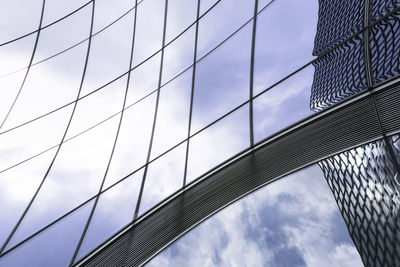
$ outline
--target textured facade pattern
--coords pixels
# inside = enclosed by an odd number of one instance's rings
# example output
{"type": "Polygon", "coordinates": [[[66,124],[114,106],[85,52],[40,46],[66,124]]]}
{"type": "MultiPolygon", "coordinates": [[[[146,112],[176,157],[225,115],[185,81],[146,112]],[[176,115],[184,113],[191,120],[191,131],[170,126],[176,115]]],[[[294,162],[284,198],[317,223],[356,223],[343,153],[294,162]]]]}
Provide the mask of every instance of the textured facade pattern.
{"type": "MultiPolygon", "coordinates": [[[[319,164],[322,169],[351,235],[363,261],[366,266],[400,266],[400,224],[399,213],[400,203],[399,192],[400,188],[395,179],[396,171],[384,142],[381,140],[374,143],[365,145],[340,154],[322,161],[319,164]]],[[[392,143],[397,141],[398,137],[393,137],[392,143]]]]}
{"type": "Polygon", "coordinates": [[[370,36],[370,50],[372,70],[372,77],[373,83],[377,84],[400,74],[400,10],[393,14],[395,15],[388,16],[387,19],[383,20],[371,27],[370,36]]]}
{"type": "Polygon", "coordinates": [[[312,87],[311,100],[311,109],[316,111],[321,110],[335,103],[339,102],[352,95],[366,89],[363,50],[363,41],[361,35],[359,35],[328,53],[327,55],[318,60],[314,64],[315,70],[314,79],[312,87]]]}
{"type": "MultiPolygon", "coordinates": [[[[399,217],[400,201],[399,195],[400,187],[397,178],[398,173],[399,147],[399,135],[388,138],[355,148],[322,161],[319,164],[333,193],[346,224],[363,261],[366,266],[400,266],[400,221],[399,217]]],[[[369,55],[370,73],[372,85],[379,84],[398,75],[400,64],[399,44],[400,38],[400,14],[396,9],[399,5],[398,1],[365,1],[370,4],[368,18],[369,24],[374,23],[367,30],[367,34],[361,34],[347,45],[340,46],[326,56],[314,63],[315,71],[310,105],[312,110],[321,110],[348,97],[368,88],[366,76],[365,55],[369,55]],[[368,35],[368,47],[363,43],[368,35]]],[[[352,12],[358,19],[358,23],[348,24],[331,21],[334,26],[326,22],[329,18],[319,17],[318,30],[316,36],[314,53],[325,51],[358,30],[365,8],[357,1],[352,1],[339,8],[339,1],[332,1],[328,2],[320,1],[320,15],[352,12]],[[332,39],[331,43],[323,42],[323,36],[330,32],[334,27],[336,35],[324,36],[332,39]],[[325,49],[320,47],[321,43],[326,45],[325,49]],[[326,9],[335,9],[330,12],[326,9]]]]}

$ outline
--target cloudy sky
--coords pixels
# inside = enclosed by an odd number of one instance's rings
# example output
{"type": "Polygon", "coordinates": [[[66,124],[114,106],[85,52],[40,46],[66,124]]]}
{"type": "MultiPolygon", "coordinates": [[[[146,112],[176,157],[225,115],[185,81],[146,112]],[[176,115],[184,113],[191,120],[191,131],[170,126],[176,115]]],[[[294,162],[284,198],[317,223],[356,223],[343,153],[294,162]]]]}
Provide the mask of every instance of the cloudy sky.
{"type": "MultiPolygon", "coordinates": [[[[136,205],[147,159],[159,84],[159,100],[149,165],[139,210],[139,216],[180,188],[183,181],[190,109],[197,0],[169,0],[163,57],[162,76],[160,71],[165,2],[160,0],[143,0],[138,6],[136,18],[133,0],[96,0],[94,8],[92,2],[78,1],[46,0],[42,23],[43,27],[87,4],[72,15],[40,32],[31,68],[27,69],[37,37],[37,32],[8,44],[4,43],[39,28],[43,0],[18,0],[5,4],[0,11],[0,121],[3,125],[0,130],[0,214],[0,244],[5,242],[41,183],[43,183],[18,228],[7,243],[4,251],[17,247],[0,259],[0,266],[18,265],[65,265],[69,263],[95,202],[91,201],[23,244],[19,243],[121,179],[127,177],[100,196],[78,255],[79,259],[132,220],[136,205]],[[84,73],[93,9],[94,15],[88,62],[84,73]],[[133,28],[136,20],[136,28],[132,63],[130,67],[133,28]],[[24,124],[55,109],[50,115],[24,124]],[[117,132],[123,107],[124,111],[117,140],[117,132]],[[52,56],[79,43],[75,47],[57,56],[52,56]],[[73,102],[77,97],[81,98],[75,107],[73,102]],[[49,255],[45,253],[50,247],[54,253],[49,255]],[[129,83],[127,71],[132,68],[129,83]],[[21,89],[17,102],[12,104],[21,89]]],[[[317,166],[298,173],[299,180],[310,179],[313,183],[298,192],[287,182],[297,178],[292,177],[273,184],[223,211],[187,235],[151,263],[157,265],[191,262],[195,265],[242,265],[241,260],[251,265],[280,265],[290,264],[317,266],[324,255],[340,265],[360,263],[332,197],[317,166]],[[202,236],[204,251],[189,253],[198,235],[202,236]],[[211,227],[215,233],[215,240],[200,233],[211,227]],[[246,257],[237,257],[238,251],[248,251],[246,257]]],[[[252,20],[255,0],[201,0],[191,127],[187,169],[187,183],[192,181],[208,170],[249,146],[249,103],[220,121],[213,122],[247,100],[249,96],[252,20]]],[[[318,0],[259,0],[254,70],[254,95],[262,92],[313,59],[312,52],[318,13],[318,0]]],[[[314,68],[309,66],[254,99],[254,135],[257,142],[311,114],[309,103],[314,68]]]]}

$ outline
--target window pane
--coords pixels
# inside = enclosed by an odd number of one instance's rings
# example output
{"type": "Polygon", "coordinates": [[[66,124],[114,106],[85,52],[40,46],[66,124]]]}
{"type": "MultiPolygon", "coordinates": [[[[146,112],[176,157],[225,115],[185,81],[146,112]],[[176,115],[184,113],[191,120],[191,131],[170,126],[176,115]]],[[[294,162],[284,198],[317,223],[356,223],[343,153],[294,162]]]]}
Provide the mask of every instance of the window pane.
{"type": "Polygon", "coordinates": [[[194,132],[205,126],[244,102],[249,99],[249,85],[251,38],[251,27],[248,25],[231,39],[197,64],[195,85],[193,109],[193,121],[192,131],[194,132]]]}
{"type": "MultiPolygon", "coordinates": [[[[54,156],[55,150],[53,150],[21,165],[0,174],[0,213],[4,215],[0,217],[0,243],[3,244],[31,199],[42,179],[47,167],[54,156]]],[[[11,151],[8,153],[0,153],[0,158],[3,162],[3,158],[12,153],[11,151]]]]}
{"type": "MultiPolygon", "coordinates": [[[[136,1],[126,0],[109,1],[107,0],[95,0],[95,19],[94,30],[97,31],[111,23],[134,6],[136,1]]],[[[133,18],[133,10],[126,16],[133,18]]],[[[122,22],[118,21],[117,24],[122,22]]]]}
{"type": "Polygon", "coordinates": [[[138,6],[137,15],[136,33],[135,42],[135,49],[134,66],[138,64],[160,49],[162,45],[162,38],[164,22],[164,18],[165,2],[157,0],[145,0],[138,6]]]}
{"type": "Polygon", "coordinates": [[[313,165],[270,184],[243,198],[214,215],[186,234],[154,258],[147,266],[274,266],[326,266],[327,261],[333,266],[363,266],[359,255],[349,235],[331,192],[318,165],[313,165]]]}
{"type": "Polygon", "coordinates": [[[165,48],[163,66],[163,73],[162,80],[164,84],[181,72],[193,64],[193,60],[195,31],[195,27],[192,27],[179,38],[175,41],[165,48]]]}
{"type": "Polygon", "coordinates": [[[108,29],[95,36],[92,40],[91,48],[89,56],[89,60],[85,79],[83,92],[86,93],[90,92],[100,87],[118,77],[129,70],[129,64],[131,51],[134,13],[130,13],[108,29]],[[122,33],[125,38],[120,38],[122,33]]]}
{"type": "Polygon", "coordinates": [[[0,135],[0,155],[4,155],[0,159],[0,170],[3,170],[21,162],[56,145],[60,142],[73,107],[69,107],[52,114],[40,120],[31,123],[24,126],[0,135]]]}
{"type": "MultiPolygon", "coordinates": [[[[76,0],[72,1],[56,0],[47,0],[45,6],[45,11],[43,21],[44,25],[46,25],[55,21],[74,11],[88,2],[88,0],[76,0]]],[[[91,3],[84,8],[85,9],[91,9],[91,3]]],[[[82,8],[81,10],[71,16],[79,15],[77,14],[80,12],[82,12],[82,8]]]]}
{"type": "Polygon", "coordinates": [[[32,239],[28,241],[5,256],[0,258],[0,266],[5,267],[9,266],[18,267],[33,266],[31,267],[48,266],[68,266],[81,235],[91,208],[93,204],[93,201],[83,206],[32,239]]]}
{"type": "Polygon", "coordinates": [[[235,154],[248,147],[249,145],[249,125],[248,121],[249,117],[249,106],[246,105],[192,138],[190,140],[187,181],[188,183],[235,154]]]}
{"type": "MultiPolygon", "coordinates": [[[[159,53],[141,65],[134,69],[131,73],[129,88],[127,99],[127,105],[131,105],[142,98],[148,94],[157,90],[158,86],[160,65],[161,59],[161,53],[159,53]]],[[[141,57],[134,51],[133,58],[141,57]]]]}
{"type": "Polygon", "coordinates": [[[187,138],[189,113],[192,76],[192,69],[189,70],[167,85],[161,88],[157,119],[152,149],[151,157],[154,158],[180,142],[187,138]]]}
{"type": "MultiPolygon", "coordinates": [[[[253,0],[248,1],[238,0],[232,0],[228,1],[222,1],[218,4],[200,20],[199,28],[197,59],[201,57],[212,49],[236,30],[253,16],[254,7],[253,0]]],[[[208,5],[207,1],[201,1],[201,6],[203,11],[203,4],[208,5]]]]}
{"type": "Polygon", "coordinates": [[[0,28],[2,33],[0,39],[0,43],[6,42],[10,40],[18,37],[25,34],[38,29],[42,7],[42,0],[22,0],[20,1],[13,1],[9,3],[2,5],[2,8],[0,10],[0,28]]]}
{"type": "Polygon", "coordinates": [[[18,125],[36,117],[42,115],[71,101],[75,100],[81,80],[87,46],[87,43],[44,63],[34,66],[30,71],[23,89],[5,126],[5,129],[18,125]]]}
{"type": "Polygon", "coordinates": [[[166,43],[170,42],[174,38],[189,26],[196,20],[197,8],[197,0],[188,0],[184,1],[176,0],[169,0],[168,3],[167,30],[166,28],[166,43]]]}
{"type": "Polygon", "coordinates": [[[99,189],[111,151],[112,143],[114,139],[118,120],[115,118],[89,132],[64,144],[61,149],[57,158],[46,180],[31,207],[10,243],[12,245],[20,241],[38,230],[88,199],[97,193],[99,189]]]}
{"type": "Polygon", "coordinates": [[[108,186],[119,180],[145,164],[148,151],[151,132],[154,114],[156,96],[152,95],[136,105],[131,107],[125,111],[118,140],[110,167],[105,184],[105,186],[108,186]]]}
{"type": "Polygon", "coordinates": [[[186,147],[186,142],[150,164],[148,168],[142,199],[139,212],[139,216],[179,189],[183,184],[183,178],[186,147]]]}
{"type": "Polygon", "coordinates": [[[254,90],[255,94],[272,85],[310,61],[314,58],[313,54],[314,40],[316,32],[318,17],[318,0],[307,1],[291,0],[285,0],[283,1],[275,1],[262,12],[258,17],[257,22],[255,59],[254,74],[254,90]]]}
{"type": "Polygon", "coordinates": [[[132,221],[141,184],[143,173],[143,171],[141,170],[112,188],[102,194],[99,199],[97,206],[84,240],[77,257],[77,261],[114,234],[123,227],[132,221]]]}
{"type": "Polygon", "coordinates": [[[257,142],[310,115],[314,113],[310,108],[310,103],[311,87],[313,80],[314,68],[313,66],[309,66],[266,92],[254,100],[254,127],[255,141],[257,142]]]}

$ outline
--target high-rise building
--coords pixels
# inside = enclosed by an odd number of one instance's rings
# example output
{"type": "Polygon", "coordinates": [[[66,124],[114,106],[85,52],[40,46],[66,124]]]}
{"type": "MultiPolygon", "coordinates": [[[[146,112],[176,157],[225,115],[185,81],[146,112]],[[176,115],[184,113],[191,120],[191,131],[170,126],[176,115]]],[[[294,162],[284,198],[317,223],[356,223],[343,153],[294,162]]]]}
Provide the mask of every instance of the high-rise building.
{"type": "MultiPolygon", "coordinates": [[[[315,67],[314,81],[312,86],[311,109],[317,111],[363,91],[373,89],[378,84],[393,78],[400,73],[399,55],[400,15],[398,9],[400,5],[400,1],[320,1],[318,25],[313,54],[319,56],[328,53],[326,57],[313,63],[315,67]]],[[[399,213],[400,203],[399,162],[400,158],[399,135],[394,136],[385,136],[383,140],[364,145],[323,160],[319,164],[323,171],[347,226],[350,234],[360,254],[365,266],[400,266],[400,218],[399,213]]]]}

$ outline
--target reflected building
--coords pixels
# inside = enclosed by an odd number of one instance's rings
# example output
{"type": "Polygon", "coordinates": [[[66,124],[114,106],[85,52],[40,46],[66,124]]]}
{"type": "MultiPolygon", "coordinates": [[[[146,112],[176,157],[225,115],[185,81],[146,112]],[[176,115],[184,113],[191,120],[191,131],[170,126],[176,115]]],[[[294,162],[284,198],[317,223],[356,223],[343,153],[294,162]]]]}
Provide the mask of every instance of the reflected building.
{"type": "MultiPolygon", "coordinates": [[[[400,1],[388,1],[380,0],[364,1],[320,0],[318,24],[314,45],[313,55],[320,57],[314,64],[315,70],[313,84],[311,90],[310,108],[314,111],[322,110],[344,99],[363,91],[379,87],[379,85],[390,80],[400,73],[400,51],[399,47],[400,25],[400,1]]],[[[323,160],[319,164],[340,210],[349,232],[359,252],[365,266],[400,266],[400,220],[399,216],[400,200],[399,196],[400,186],[398,178],[400,153],[400,145],[399,136],[385,136],[384,139],[358,147],[323,160]]]]}

